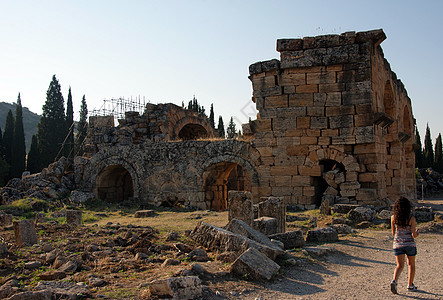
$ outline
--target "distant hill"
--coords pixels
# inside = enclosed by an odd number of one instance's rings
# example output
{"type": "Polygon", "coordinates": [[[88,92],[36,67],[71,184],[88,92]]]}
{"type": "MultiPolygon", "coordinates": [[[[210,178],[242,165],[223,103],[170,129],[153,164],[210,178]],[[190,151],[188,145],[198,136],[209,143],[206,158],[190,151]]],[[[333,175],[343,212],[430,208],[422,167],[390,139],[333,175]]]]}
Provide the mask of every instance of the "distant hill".
{"type": "MultiPolygon", "coordinates": [[[[27,108],[23,106],[23,122],[25,134],[26,152],[29,152],[30,145],[32,140],[32,136],[37,133],[37,126],[40,120],[41,116],[32,112],[27,108]]],[[[15,109],[16,103],[12,103],[14,104],[4,102],[0,102],[0,128],[2,129],[2,133],[4,133],[5,126],[7,114],[10,108],[15,118],[15,109]]]]}

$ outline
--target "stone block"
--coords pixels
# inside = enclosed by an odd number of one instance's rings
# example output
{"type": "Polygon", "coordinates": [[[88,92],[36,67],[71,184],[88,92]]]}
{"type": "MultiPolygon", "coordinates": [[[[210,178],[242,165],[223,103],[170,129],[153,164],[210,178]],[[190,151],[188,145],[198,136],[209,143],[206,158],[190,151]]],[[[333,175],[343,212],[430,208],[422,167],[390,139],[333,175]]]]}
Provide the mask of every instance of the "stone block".
{"type": "Polygon", "coordinates": [[[265,98],[265,103],[264,107],[265,109],[272,108],[277,108],[288,107],[288,95],[280,95],[276,96],[270,96],[265,98]]]}
{"type": "Polygon", "coordinates": [[[277,240],[283,243],[284,245],[284,249],[288,249],[299,248],[304,247],[305,243],[305,241],[302,230],[298,230],[294,231],[290,231],[283,233],[278,233],[270,235],[269,238],[277,240]]]}
{"type": "Polygon", "coordinates": [[[8,253],[8,249],[6,244],[4,243],[0,243],[0,256],[5,254],[8,253]]]}
{"type": "Polygon", "coordinates": [[[250,226],[252,226],[254,217],[253,212],[252,194],[250,192],[242,191],[229,191],[228,196],[228,220],[231,221],[234,219],[242,220],[243,221],[250,226]]]}
{"type": "Polygon", "coordinates": [[[316,84],[308,84],[304,85],[297,85],[296,88],[296,93],[315,93],[319,92],[318,85],[316,84]]]}
{"type": "Polygon", "coordinates": [[[289,95],[289,107],[308,107],[313,106],[313,94],[311,93],[299,93],[295,94],[289,95]]]}
{"type": "Polygon", "coordinates": [[[80,226],[82,223],[82,211],[80,210],[66,210],[66,224],[70,225],[71,226],[80,226]]]}
{"type": "Polygon", "coordinates": [[[258,217],[272,217],[277,219],[277,233],[281,233],[286,231],[286,207],[284,203],[283,199],[276,197],[264,197],[260,203],[258,203],[258,217]]]}
{"type": "Polygon", "coordinates": [[[310,124],[311,126],[309,127],[316,129],[327,129],[328,127],[328,118],[326,117],[311,117],[310,124]]]}
{"type": "MultiPolygon", "coordinates": [[[[273,244],[267,236],[263,233],[258,230],[256,230],[244,222],[240,220],[239,220],[234,219],[230,221],[226,227],[226,229],[236,234],[239,234],[260,244],[266,246],[270,248],[274,248],[277,250],[281,250],[273,244]]],[[[275,228],[277,229],[276,225],[275,228]]],[[[274,224],[277,225],[277,223],[274,224]]]]}
{"type": "Polygon", "coordinates": [[[254,219],[253,224],[253,228],[258,231],[268,236],[276,233],[277,231],[277,220],[276,218],[268,217],[262,217],[260,218],[254,219]]]}
{"type": "Polygon", "coordinates": [[[342,94],[342,99],[343,105],[352,105],[365,104],[372,103],[372,92],[368,91],[344,91],[342,94]]]}
{"type": "Polygon", "coordinates": [[[330,242],[334,242],[338,241],[338,234],[336,230],[332,228],[328,227],[329,228],[323,228],[312,230],[308,230],[306,238],[306,242],[311,243],[319,243],[330,242]]]}
{"type": "Polygon", "coordinates": [[[245,252],[248,248],[253,247],[267,256],[272,259],[274,259],[283,253],[282,249],[275,247],[277,246],[269,247],[259,243],[246,237],[204,222],[199,222],[190,235],[192,239],[206,248],[213,251],[226,252],[245,252]]]}
{"type": "Polygon", "coordinates": [[[280,267],[277,263],[267,257],[254,248],[250,248],[247,250],[235,260],[231,267],[232,272],[237,274],[243,277],[261,280],[269,280],[279,271],[280,267]]]}
{"type": "Polygon", "coordinates": [[[313,106],[311,107],[307,107],[307,115],[313,117],[324,117],[325,115],[325,108],[322,106],[313,106]]]}
{"type": "Polygon", "coordinates": [[[337,116],[333,116],[329,117],[329,126],[331,129],[347,127],[353,127],[354,125],[354,120],[353,115],[341,115],[337,116]]]}
{"type": "Polygon", "coordinates": [[[322,93],[337,92],[341,92],[346,90],[346,86],[345,83],[327,83],[323,84],[319,84],[318,87],[318,92],[322,93]]]}
{"type": "Polygon", "coordinates": [[[341,92],[330,92],[326,94],[328,95],[327,96],[325,106],[330,107],[336,107],[341,105],[341,92]]]}
{"type": "Polygon", "coordinates": [[[141,211],[136,211],[134,215],[135,218],[142,218],[153,217],[157,215],[157,213],[153,210],[139,210],[141,211]]]}
{"type": "Polygon", "coordinates": [[[349,204],[335,204],[333,207],[333,212],[335,213],[346,214],[352,210],[358,207],[359,207],[359,205],[349,204]]]}
{"type": "Polygon", "coordinates": [[[363,221],[372,221],[376,216],[376,211],[368,207],[359,206],[350,211],[348,217],[353,221],[357,223],[359,223],[363,221]]]}
{"type": "Polygon", "coordinates": [[[306,76],[304,73],[296,74],[287,74],[283,73],[279,78],[279,84],[283,86],[287,86],[304,85],[306,84],[306,76]]]}
{"type": "Polygon", "coordinates": [[[37,243],[37,235],[35,229],[33,220],[22,220],[18,221],[14,221],[13,224],[14,231],[17,244],[21,247],[26,246],[31,246],[37,243]]]}
{"type": "Polygon", "coordinates": [[[307,75],[306,80],[308,85],[313,84],[322,84],[335,83],[336,81],[336,73],[334,72],[323,72],[321,73],[307,73],[307,75]]]}
{"type": "Polygon", "coordinates": [[[149,297],[162,298],[167,298],[188,300],[197,298],[202,296],[202,291],[201,280],[196,276],[183,276],[181,277],[174,277],[166,279],[161,279],[155,280],[150,283],[148,287],[148,293],[149,297]]]}

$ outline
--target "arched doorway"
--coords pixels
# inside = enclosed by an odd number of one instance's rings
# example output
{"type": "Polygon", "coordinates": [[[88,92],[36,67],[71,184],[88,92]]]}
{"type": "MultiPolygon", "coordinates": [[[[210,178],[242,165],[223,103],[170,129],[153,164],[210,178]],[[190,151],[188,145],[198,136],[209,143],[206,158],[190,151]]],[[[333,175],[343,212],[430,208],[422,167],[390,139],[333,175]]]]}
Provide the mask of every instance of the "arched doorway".
{"type": "Polygon", "coordinates": [[[207,131],[202,125],[196,124],[186,124],[180,131],[178,135],[179,138],[183,140],[195,140],[200,138],[204,138],[208,136],[208,132],[207,131]]]}
{"type": "Polygon", "coordinates": [[[130,174],[123,166],[119,165],[112,165],[105,167],[97,177],[94,192],[97,198],[107,202],[115,203],[119,203],[129,199],[134,196],[134,190],[133,185],[132,178],[130,174]]]}
{"type": "Polygon", "coordinates": [[[210,166],[204,171],[203,176],[205,201],[207,208],[220,211],[227,209],[228,192],[229,190],[252,191],[250,177],[246,170],[238,164],[230,162],[221,162],[210,166]]]}

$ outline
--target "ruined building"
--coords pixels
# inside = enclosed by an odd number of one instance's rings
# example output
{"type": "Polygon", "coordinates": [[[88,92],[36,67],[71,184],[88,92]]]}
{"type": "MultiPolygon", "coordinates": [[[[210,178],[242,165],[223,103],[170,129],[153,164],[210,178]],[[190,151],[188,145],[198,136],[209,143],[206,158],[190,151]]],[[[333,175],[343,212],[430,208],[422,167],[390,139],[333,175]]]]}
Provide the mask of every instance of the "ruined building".
{"type": "Polygon", "coordinates": [[[243,132],[249,135],[250,140],[213,140],[214,131],[205,117],[172,104],[147,105],[144,115],[129,112],[116,128],[112,117],[91,117],[85,156],[75,158],[76,185],[80,190],[93,191],[98,198],[112,202],[134,198],[143,203],[187,204],[206,209],[227,209],[227,190],[251,190],[255,204],[261,197],[274,196],[283,198],[286,204],[311,208],[319,204],[325,196],[332,202],[384,205],[387,199],[394,200],[401,194],[415,200],[414,154],[413,150],[414,122],[410,100],[402,83],[391,70],[380,46],[386,37],[383,30],[278,40],[276,45],[281,58],[254,63],[249,67],[253,90],[253,100],[258,111],[257,119],[243,126],[243,132]]]}

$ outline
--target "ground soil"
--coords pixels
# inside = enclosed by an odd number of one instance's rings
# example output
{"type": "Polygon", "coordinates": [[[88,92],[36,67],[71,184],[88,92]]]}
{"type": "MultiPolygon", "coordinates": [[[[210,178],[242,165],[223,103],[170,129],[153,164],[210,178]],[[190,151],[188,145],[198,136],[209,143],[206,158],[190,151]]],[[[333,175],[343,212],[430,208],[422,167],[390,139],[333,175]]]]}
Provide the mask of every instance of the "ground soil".
{"type": "MultiPolygon", "coordinates": [[[[200,276],[204,285],[203,299],[392,299],[443,299],[443,235],[439,232],[422,233],[417,240],[418,253],[416,261],[417,267],[415,284],[420,288],[415,292],[407,292],[407,270],[403,271],[399,281],[399,295],[392,295],[389,286],[395,266],[395,260],[392,250],[392,239],[390,230],[382,226],[359,230],[353,235],[340,235],[340,242],[324,245],[308,245],[309,247],[329,249],[327,253],[320,256],[316,256],[300,250],[290,252],[286,258],[279,262],[282,266],[280,272],[271,281],[263,282],[252,281],[229,274],[229,264],[218,261],[215,253],[208,253],[212,261],[199,263],[210,272],[200,276]]],[[[91,297],[109,299],[134,299],[140,290],[144,289],[150,281],[171,276],[190,269],[194,262],[176,256],[176,251],[172,247],[173,241],[165,241],[173,222],[167,212],[167,229],[154,230],[160,227],[161,222],[159,218],[152,225],[155,229],[149,234],[141,228],[129,229],[136,234],[147,236],[153,245],[164,245],[164,249],[156,253],[151,253],[152,260],[148,262],[134,260],[134,254],[123,246],[105,246],[111,239],[115,241],[118,235],[123,236],[128,230],[126,226],[119,228],[113,218],[105,218],[92,224],[73,229],[62,225],[52,226],[46,225],[38,227],[41,244],[49,244],[69,255],[81,256],[90,244],[96,244],[112,252],[98,251],[95,258],[84,262],[85,267],[81,272],[71,273],[64,280],[87,283],[91,277],[98,277],[106,280],[106,285],[101,287],[91,287],[91,297]],[[181,264],[162,267],[161,265],[165,258],[177,258],[181,264]],[[105,224],[111,220],[113,225],[105,224]]],[[[0,284],[15,277],[19,282],[18,289],[23,290],[31,290],[38,281],[38,273],[50,271],[53,266],[45,264],[41,246],[19,248],[14,245],[13,231],[9,229],[2,229],[1,238],[8,244],[10,252],[6,257],[0,258],[0,284]],[[23,268],[24,263],[30,261],[42,261],[44,265],[40,271],[30,271],[23,268]]],[[[217,213],[200,212],[184,214],[194,222],[204,220],[222,223],[227,213],[217,213]]],[[[431,206],[437,211],[443,212],[443,200],[438,198],[420,201],[419,205],[431,206]]],[[[183,230],[192,223],[180,223],[182,230],[174,230],[180,232],[180,241],[195,247],[199,247],[185,235],[183,230]]],[[[134,223],[134,219],[124,216],[116,216],[124,224],[134,223]]],[[[323,225],[321,218],[318,225],[323,225]]],[[[430,224],[419,224],[423,227],[430,224]]]]}

